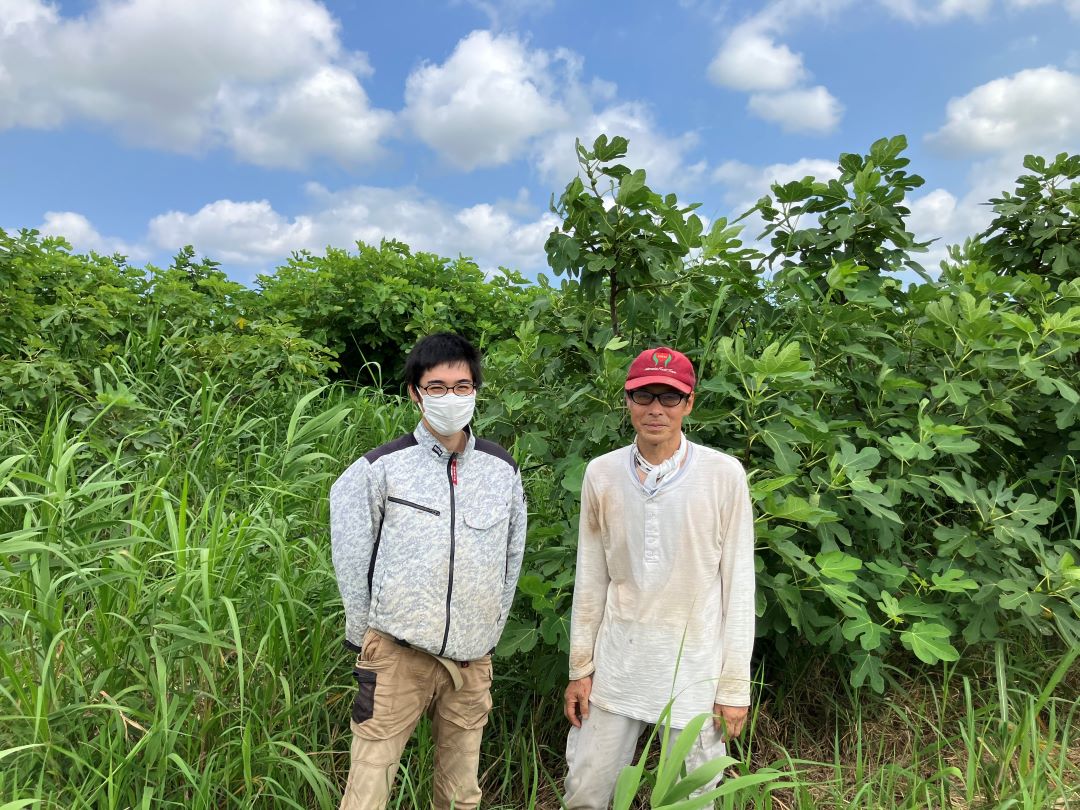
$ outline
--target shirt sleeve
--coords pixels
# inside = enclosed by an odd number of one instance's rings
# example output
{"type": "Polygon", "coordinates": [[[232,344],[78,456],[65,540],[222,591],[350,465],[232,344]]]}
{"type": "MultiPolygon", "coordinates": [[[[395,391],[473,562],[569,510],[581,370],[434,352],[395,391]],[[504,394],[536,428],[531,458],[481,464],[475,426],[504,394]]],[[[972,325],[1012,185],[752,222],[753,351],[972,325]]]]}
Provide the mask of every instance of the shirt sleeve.
{"type": "Polygon", "coordinates": [[[506,567],[497,637],[501,637],[507,621],[515,593],[523,557],[527,531],[527,508],[520,471],[514,473],[511,497],[511,507],[507,545],[506,567]]]}
{"type": "Polygon", "coordinates": [[[720,568],[723,612],[719,626],[719,641],[723,655],[715,698],[717,704],[732,706],[750,706],[750,670],[755,631],[754,521],[748,485],[745,473],[740,465],[734,481],[728,488],[728,501],[720,568]]]}
{"type": "Polygon", "coordinates": [[[582,486],[581,512],[579,526],[576,568],[571,620],[569,678],[575,680],[591,675],[595,670],[594,651],[597,634],[603,617],[610,577],[603,542],[598,505],[587,469],[582,486]]]}
{"type": "Polygon", "coordinates": [[[346,624],[346,641],[355,646],[360,646],[368,626],[368,615],[370,602],[369,573],[384,512],[384,496],[381,477],[366,460],[360,459],[348,468],[331,487],[330,502],[331,553],[337,582],[345,610],[346,624]]]}

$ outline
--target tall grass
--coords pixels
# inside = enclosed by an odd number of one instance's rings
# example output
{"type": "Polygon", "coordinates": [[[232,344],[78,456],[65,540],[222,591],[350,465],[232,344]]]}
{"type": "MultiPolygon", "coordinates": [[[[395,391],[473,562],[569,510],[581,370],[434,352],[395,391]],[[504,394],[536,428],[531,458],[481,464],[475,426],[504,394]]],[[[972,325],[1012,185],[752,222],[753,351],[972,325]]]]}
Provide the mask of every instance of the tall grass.
{"type": "MultiPolygon", "coordinates": [[[[98,378],[98,404],[55,408],[38,424],[0,408],[0,808],[336,807],[347,768],[350,657],[340,646],[343,618],[329,555],[326,497],[330,483],[347,463],[377,444],[412,428],[414,415],[404,401],[371,392],[355,397],[338,386],[289,397],[255,400],[209,379],[185,380],[165,368],[154,385],[122,370],[98,378]]],[[[1017,655],[1003,642],[993,659],[949,672],[897,677],[893,700],[868,702],[838,686],[822,691],[820,678],[800,692],[790,671],[762,679],[788,687],[764,689],[731,776],[771,766],[784,774],[781,786],[751,786],[723,797],[725,807],[1071,807],[1080,805],[1076,652],[1061,657],[1033,647],[1017,655]]],[[[486,737],[481,774],[491,808],[558,808],[565,730],[555,692],[537,692],[523,660],[498,661],[496,707],[486,737]]],[[[396,807],[425,807],[430,802],[433,754],[429,727],[423,721],[404,756],[396,807]]],[[[655,753],[643,768],[639,806],[648,806],[648,786],[659,768],[655,753]]]]}
{"type": "Polygon", "coordinates": [[[852,692],[845,679],[826,669],[810,669],[783,694],[775,692],[756,709],[756,725],[751,731],[739,772],[770,766],[792,774],[791,787],[779,793],[780,807],[875,808],[1070,808],[1080,806],[1080,726],[1078,649],[1058,651],[1000,642],[989,661],[974,656],[953,667],[916,673],[894,672],[890,692],[885,698],[852,692]]]}
{"type": "Polygon", "coordinates": [[[4,758],[0,786],[12,797],[37,798],[47,807],[237,806],[334,807],[347,726],[348,660],[341,647],[341,609],[329,559],[325,494],[343,461],[408,428],[402,404],[378,397],[347,401],[340,390],[311,392],[282,413],[239,400],[233,391],[210,384],[172,402],[145,401],[152,391],[136,392],[140,407],[158,410],[157,426],[170,432],[161,449],[132,449],[133,436],[114,442],[91,426],[75,428],[71,411],[51,413],[40,436],[9,412],[0,427],[5,457],[0,463],[0,612],[5,630],[0,645],[0,749],[4,758]]]}

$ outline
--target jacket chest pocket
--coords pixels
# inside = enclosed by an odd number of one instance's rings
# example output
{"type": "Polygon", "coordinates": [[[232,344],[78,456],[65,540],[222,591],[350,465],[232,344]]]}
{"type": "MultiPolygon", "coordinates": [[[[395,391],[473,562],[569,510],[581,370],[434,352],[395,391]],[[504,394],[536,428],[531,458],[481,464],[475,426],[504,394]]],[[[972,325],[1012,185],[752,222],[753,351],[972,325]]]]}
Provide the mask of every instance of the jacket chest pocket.
{"type": "Polygon", "coordinates": [[[509,514],[509,505],[505,503],[499,504],[487,503],[483,504],[471,505],[463,511],[462,519],[466,526],[475,533],[482,536],[489,535],[505,540],[508,528],[509,514]]]}

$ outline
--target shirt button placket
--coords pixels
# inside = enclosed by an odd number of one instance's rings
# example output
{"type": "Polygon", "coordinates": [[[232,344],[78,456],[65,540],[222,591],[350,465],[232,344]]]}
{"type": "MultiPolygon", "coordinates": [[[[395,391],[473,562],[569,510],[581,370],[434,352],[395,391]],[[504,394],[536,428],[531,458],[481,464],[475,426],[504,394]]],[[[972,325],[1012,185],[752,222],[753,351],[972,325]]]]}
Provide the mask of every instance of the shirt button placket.
{"type": "Polygon", "coordinates": [[[649,498],[645,504],[644,549],[644,563],[651,565],[659,563],[659,546],[660,542],[659,531],[659,511],[654,498],[649,498]]]}

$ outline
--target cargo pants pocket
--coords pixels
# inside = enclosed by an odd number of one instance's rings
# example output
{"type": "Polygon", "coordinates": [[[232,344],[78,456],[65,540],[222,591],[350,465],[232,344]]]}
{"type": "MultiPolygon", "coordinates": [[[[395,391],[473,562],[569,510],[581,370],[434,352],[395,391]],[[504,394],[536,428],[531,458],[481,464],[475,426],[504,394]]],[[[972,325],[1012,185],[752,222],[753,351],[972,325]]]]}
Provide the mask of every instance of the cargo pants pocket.
{"type": "Polygon", "coordinates": [[[377,676],[375,672],[357,667],[353,672],[354,677],[357,681],[358,689],[352,705],[351,715],[354,723],[361,724],[373,717],[374,709],[375,693],[377,676]]]}
{"type": "Polygon", "coordinates": [[[487,722],[492,705],[490,690],[492,682],[492,666],[490,657],[469,662],[469,667],[462,668],[463,682],[460,690],[449,689],[439,700],[436,709],[443,719],[463,729],[482,729],[487,722]]]}

